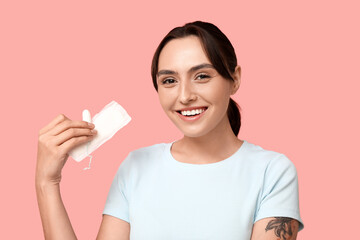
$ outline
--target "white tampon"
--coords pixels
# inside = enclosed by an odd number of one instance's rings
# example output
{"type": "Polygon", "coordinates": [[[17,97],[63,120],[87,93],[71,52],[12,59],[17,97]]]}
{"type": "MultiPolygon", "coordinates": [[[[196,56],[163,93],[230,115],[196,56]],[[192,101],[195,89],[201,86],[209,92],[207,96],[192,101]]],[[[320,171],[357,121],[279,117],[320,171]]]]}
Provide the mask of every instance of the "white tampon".
{"type": "Polygon", "coordinates": [[[82,117],[83,121],[85,121],[91,123],[91,115],[89,110],[85,109],[82,113],[82,117]]]}

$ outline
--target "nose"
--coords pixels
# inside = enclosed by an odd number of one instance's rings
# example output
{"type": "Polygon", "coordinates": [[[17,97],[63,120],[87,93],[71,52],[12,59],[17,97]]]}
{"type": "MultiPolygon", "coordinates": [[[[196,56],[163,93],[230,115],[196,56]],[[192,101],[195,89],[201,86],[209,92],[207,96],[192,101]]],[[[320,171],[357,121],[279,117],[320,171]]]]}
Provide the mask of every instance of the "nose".
{"type": "Polygon", "coordinates": [[[179,96],[179,100],[182,104],[186,105],[193,101],[195,101],[197,98],[196,92],[194,91],[193,87],[190,83],[186,81],[182,81],[180,85],[179,92],[180,90],[179,96]]]}

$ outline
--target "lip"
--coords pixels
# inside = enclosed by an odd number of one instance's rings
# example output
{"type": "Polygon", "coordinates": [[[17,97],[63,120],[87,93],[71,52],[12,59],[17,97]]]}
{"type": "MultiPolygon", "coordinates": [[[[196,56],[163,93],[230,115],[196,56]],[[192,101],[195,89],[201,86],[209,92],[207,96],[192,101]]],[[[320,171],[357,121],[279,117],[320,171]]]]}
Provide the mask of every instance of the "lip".
{"type": "Polygon", "coordinates": [[[190,111],[196,109],[207,109],[207,107],[205,106],[196,106],[198,107],[194,106],[196,107],[192,107],[184,108],[179,110],[175,110],[178,112],[179,111],[190,111]]]}
{"type": "Polygon", "coordinates": [[[207,107],[194,107],[192,108],[187,108],[182,110],[176,111],[176,112],[180,118],[184,121],[189,122],[193,122],[201,118],[206,111],[207,111],[207,107]],[[206,110],[201,113],[197,115],[189,117],[182,115],[180,111],[183,111],[196,109],[200,109],[202,108],[206,108],[204,109],[206,110]]]}

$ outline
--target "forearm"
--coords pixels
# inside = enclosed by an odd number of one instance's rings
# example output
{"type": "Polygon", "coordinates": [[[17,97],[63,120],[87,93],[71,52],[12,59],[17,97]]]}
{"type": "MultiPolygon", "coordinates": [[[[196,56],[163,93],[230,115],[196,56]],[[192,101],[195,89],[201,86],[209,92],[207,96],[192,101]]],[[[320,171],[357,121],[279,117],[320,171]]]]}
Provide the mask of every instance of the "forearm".
{"type": "Polygon", "coordinates": [[[42,222],[45,239],[50,240],[58,240],[63,239],[70,240],[77,239],[64,205],[61,197],[59,184],[55,184],[43,183],[36,181],[36,190],[39,209],[42,222]]]}

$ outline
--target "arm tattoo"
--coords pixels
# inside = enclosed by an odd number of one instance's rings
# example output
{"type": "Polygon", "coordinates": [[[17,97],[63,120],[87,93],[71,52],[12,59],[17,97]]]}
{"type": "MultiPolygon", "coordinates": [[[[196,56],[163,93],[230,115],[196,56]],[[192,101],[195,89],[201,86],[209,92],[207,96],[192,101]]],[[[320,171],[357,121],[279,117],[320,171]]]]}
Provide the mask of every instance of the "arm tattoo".
{"type": "Polygon", "coordinates": [[[270,221],[265,229],[266,232],[270,230],[274,229],[275,234],[278,238],[279,236],[279,240],[290,240],[293,235],[293,233],[291,223],[292,221],[296,221],[294,219],[285,217],[274,217],[276,218],[270,221]]]}

